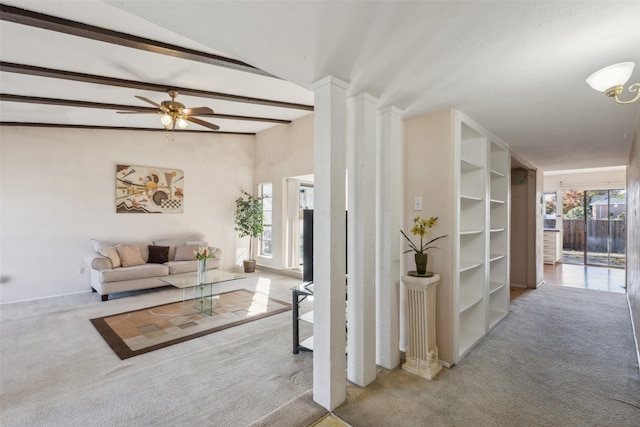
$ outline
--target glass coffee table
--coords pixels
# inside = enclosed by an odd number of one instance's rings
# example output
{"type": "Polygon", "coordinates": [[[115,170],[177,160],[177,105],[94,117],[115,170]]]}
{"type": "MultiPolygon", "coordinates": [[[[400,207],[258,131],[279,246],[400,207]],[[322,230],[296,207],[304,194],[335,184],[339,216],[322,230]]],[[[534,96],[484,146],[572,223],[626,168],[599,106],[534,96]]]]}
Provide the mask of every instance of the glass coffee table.
{"type": "Polygon", "coordinates": [[[198,313],[210,316],[213,314],[214,302],[213,285],[219,283],[241,279],[246,277],[237,274],[223,271],[217,269],[207,270],[204,276],[204,283],[199,284],[197,272],[172,275],[159,278],[163,282],[183,290],[183,314],[189,314],[198,313]]]}

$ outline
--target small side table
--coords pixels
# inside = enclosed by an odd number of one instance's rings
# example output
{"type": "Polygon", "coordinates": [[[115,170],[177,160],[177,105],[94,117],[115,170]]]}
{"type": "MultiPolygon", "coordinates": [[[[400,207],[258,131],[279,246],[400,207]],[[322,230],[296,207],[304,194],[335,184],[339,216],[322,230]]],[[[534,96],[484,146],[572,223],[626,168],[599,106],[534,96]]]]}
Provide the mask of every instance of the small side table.
{"type": "Polygon", "coordinates": [[[408,330],[409,336],[405,362],[402,369],[425,378],[431,380],[441,371],[442,367],[438,361],[438,350],[436,344],[436,289],[441,277],[436,274],[431,277],[418,277],[406,275],[401,276],[402,281],[408,289],[407,303],[408,307],[408,330]]]}
{"type": "Polygon", "coordinates": [[[313,313],[311,312],[304,315],[299,315],[299,304],[309,296],[313,295],[313,282],[306,282],[292,288],[292,302],[293,328],[293,354],[297,354],[301,351],[313,351],[313,337],[308,338],[301,343],[299,337],[299,321],[302,320],[313,324],[313,313]]]}

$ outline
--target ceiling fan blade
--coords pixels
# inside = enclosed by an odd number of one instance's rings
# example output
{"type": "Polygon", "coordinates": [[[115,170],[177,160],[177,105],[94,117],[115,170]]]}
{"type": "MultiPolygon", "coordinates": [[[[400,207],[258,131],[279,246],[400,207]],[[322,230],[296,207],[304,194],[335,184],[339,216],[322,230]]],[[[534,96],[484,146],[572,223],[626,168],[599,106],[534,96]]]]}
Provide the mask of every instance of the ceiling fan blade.
{"type": "Polygon", "coordinates": [[[157,110],[155,111],[119,111],[116,113],[121,114],[162,114],[165,112],[157,110]]]}
{"type": "Polygon", "coordinates": [[[193,108],[183,109],[183,113],[189,115],[205,115],[212,114],[214,113],[212,109],[208,107],[195,107],[197,108],[193,108]]]}
{"type": "Polygon", "coordinates": [[[152,105],[153,105],[161,110],[165,112],[169,111],[168,110],[167,108],[147,98],[140,96],[135,95],[135,97],[152,105]]]}
{"type": "Polygon", "coordinates": [[[199,119],[194,117],[187,116],[183,117],[188,121],[192,122],[211,129],[214,130],[218,130],[219,126],[199,119]]]}

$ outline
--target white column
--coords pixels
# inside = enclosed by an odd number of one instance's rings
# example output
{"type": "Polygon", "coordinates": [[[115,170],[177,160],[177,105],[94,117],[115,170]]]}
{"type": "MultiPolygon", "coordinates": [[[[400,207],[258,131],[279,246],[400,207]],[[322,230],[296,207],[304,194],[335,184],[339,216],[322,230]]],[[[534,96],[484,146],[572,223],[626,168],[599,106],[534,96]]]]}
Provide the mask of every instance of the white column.
{"type": "Polygon", "coordinates": [[[364,93],[348,99],[348,136],[347,140],[348,154],[348,263],[348,299],[347,379],[363,388],[376,379],[375,340],[375,262],[376,228],[375,217],[376,181],[376,111],[377,99],[364,93]]]}
{"type": "Polygon", "coordinates": [[[401,167],[402,151],[402,129],[401,110],[392,106],[379,110],[377,152],[377,187],[376,210],[377,233],[376,256],[376,317],[377,321],[376,334],[376,363],[384,368],[392,369],[398,366],[400,361],[399,339],[400,317],[400,241],[402,193],[402,171],[401,167]]]}
{"type": "Polygon", "coordinates": [[[346,156],[345,141],[346,95],[348,84],[330,76],[313,83],[313,88],[315,97],[314,130],[314,237],[314,312],[313,400],[328,410],[333,410],[345,401],[346,388],[345,333],[345,274],[346,270],[345,177],[346,156]]]}

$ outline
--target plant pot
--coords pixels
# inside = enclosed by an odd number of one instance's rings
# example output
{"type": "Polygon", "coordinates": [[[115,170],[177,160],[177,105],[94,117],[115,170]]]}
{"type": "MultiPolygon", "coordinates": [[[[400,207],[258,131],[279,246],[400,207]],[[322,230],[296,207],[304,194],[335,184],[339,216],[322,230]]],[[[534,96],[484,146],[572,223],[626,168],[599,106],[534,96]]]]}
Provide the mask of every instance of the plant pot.
{"type": "Polygon", "coordinates": [[[246,273],[252,273],[255,271],[256,261],[254,260],[245,260],[243,261],[244,271],[246,273]]]}
{"type": "Polygon", "coordinates": [[[416,253],[414,258],[416,266],[416,270],[419,275],[425,275],[426,273],[428,258],[428,254],[426,253],[416,253]]]}

